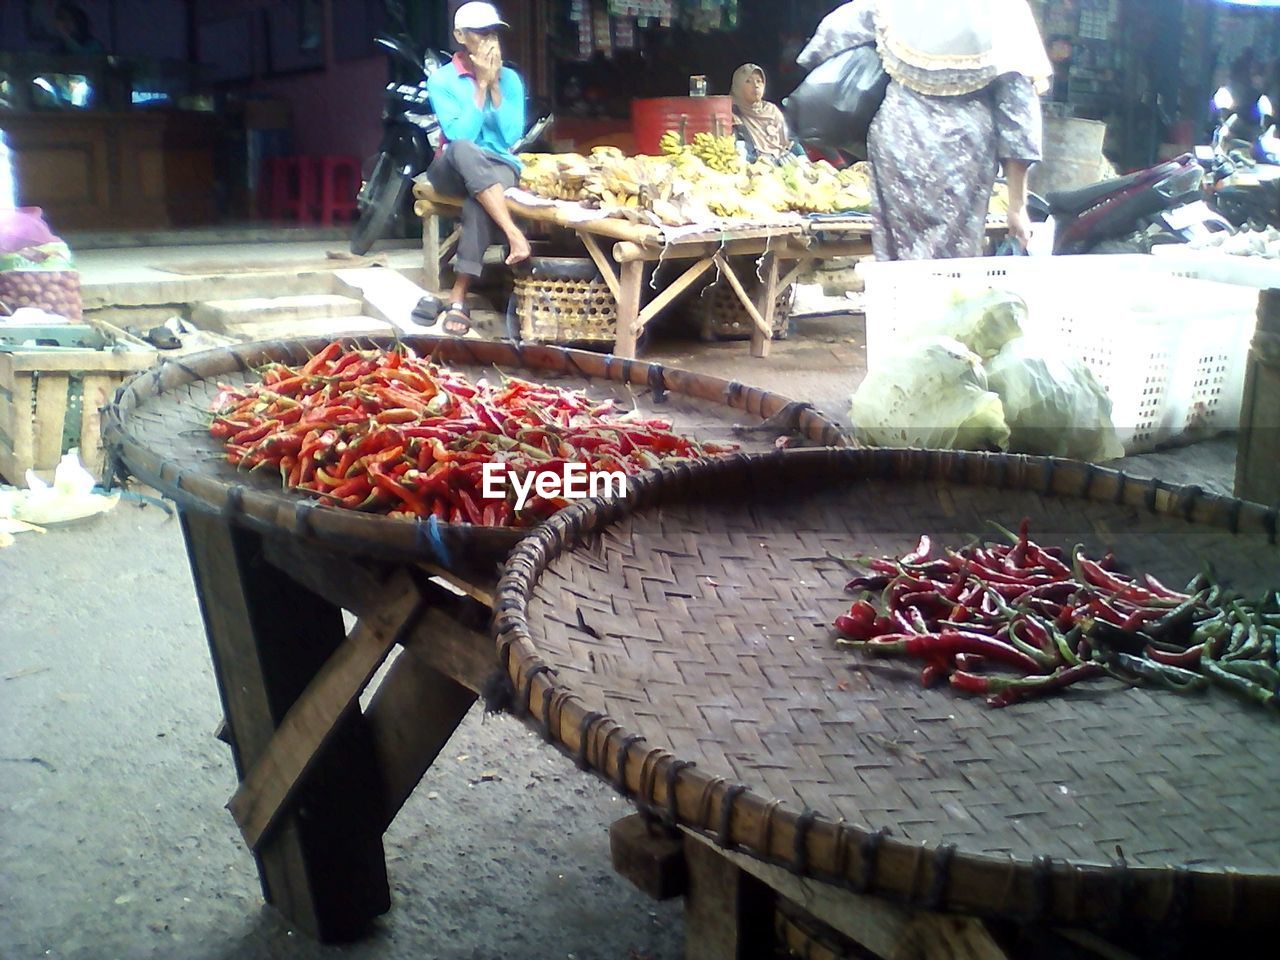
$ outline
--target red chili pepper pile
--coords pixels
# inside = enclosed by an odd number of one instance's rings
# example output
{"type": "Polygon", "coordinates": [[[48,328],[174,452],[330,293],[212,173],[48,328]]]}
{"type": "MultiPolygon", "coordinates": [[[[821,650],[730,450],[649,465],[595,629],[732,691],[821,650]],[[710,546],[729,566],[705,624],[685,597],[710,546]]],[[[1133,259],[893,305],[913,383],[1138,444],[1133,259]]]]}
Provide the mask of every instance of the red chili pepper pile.
{"type": "Polygon", "coordinates": [[[222,386],[212,405],[211,435],[224,441],[229,462],[245,469],[278,469],[285,488],[312,492],[334,506],[408,517],[436,517],[439,521],[494,526],[531,526],[567,504],[563,497],[531,497],[520,512],[509,482],[503,499],[482,498],[483,466],[498,461],[517,477],[550,473],[563,479],[568,464],[584,464],[587,470],[633,474],[675,460],[705,458],[737,448],[695,441],[671,431],[669,422],[615,413],[613,401],[595,402],[585,394],[506,376],[500,384],[475,383],[402,347],[391,351],[347,349],[336,340],[297,368],[274,363],[263,370],[261,383],[240,387],[222,386]]]}
{"type": "Polygon", "coordinates": [[[843,644],[872,654],[906,656],[924,661],[920,682],[927,687],[945,678],[959,691],[987,696],[988,705],[999,707],[1057,690],[1085,679],[1109,675],[1130,684],[1149,683],[1181,692],[1199,690],[1211,683],[1272,709],[1280,707],[1280,592],[1268,592],[1259,602],[1247,601],[1214,583],[1211,570],[1194,578],[1184,591],[1171,590],[1149,575],[1124,576],[1111,554],[1093,561],[1078,546],[1069,554],[1029,539],[1029,521],[1024,519],[1017,534],[1007,534],[1011,543],[974,545],[936,557],[928,536],[922,537],[917,548],[903,557],[871,559],[866,565],[869,573],[848,582],[847,591],[865,594],[834,622],[843,644]]]}

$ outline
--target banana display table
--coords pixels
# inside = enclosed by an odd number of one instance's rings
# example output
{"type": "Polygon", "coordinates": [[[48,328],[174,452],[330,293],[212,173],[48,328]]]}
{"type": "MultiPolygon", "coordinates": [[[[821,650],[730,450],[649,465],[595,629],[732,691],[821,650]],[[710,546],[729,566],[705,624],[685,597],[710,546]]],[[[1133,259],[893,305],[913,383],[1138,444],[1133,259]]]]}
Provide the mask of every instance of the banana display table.
{"type": "MultiPolygon", "coordinates": [[[[614,218],[583,219],[583,208],[576,205],[532,205],[507,196],[508,207],[516,218],[574,232],[587,250],[617,302],[618,314],[614,355],[627,358],[635,356],[637,339],[649,324],[712,268],[719,270],[752,321],[751,356],[769,356],[777,293],[790,285],[809,263],[818,259],[865,256],[871,253],[871,220],[864,216],[808,218],[795,217],[775,224],[750,224],[668,230],[614,218]],[[669,261],[692,261],[691,266],[646,304],[641,305],[646,265],[669,261]],[[761,281],[753,297],[729,262],[741,254],[760,258],[757,273],[761,281]]],[[[457,217],[462,199],[442,196],[422,176],[414,183],[415,211],[423,220],[424,266],[427,287],[440,290],[441,265],[452,255],[458,231],[442,242],[440,221],[457,217]]],[[[993,225],[992,232],[1003,234],[1004,225],[993,225]]]]}

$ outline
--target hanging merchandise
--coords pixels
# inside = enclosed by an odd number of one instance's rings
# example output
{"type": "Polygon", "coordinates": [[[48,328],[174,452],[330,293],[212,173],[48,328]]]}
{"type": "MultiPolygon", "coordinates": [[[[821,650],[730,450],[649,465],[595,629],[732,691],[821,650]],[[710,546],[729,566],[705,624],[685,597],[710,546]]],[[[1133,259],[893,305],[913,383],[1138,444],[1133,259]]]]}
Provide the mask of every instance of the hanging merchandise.
{"type": "Polygon", "coordinates": [[[607,58],[612,57],[613,53],[612,27],[611,18],[607,8],[601,4],[592,4],[593,40],[595,51],[601,53],[607,58]]]}
{"type": "Polygon", "coordinates": [[[681,0],[683,26],[696,32],[704,33],[723,30],[730,30],[736,28],[738,21],[738,0],[681,0]]]}
{"type": "Polygon", "coordinates": [[[569,15],[570,21],[576,24],[578,37],[578,58],[584,61],[589,60],[594,52],[593,23],[590,0],[570,0],[569,15]]]}
{"type": "Polygon", "coordinates": [[[669,22],[673,14],[674,0],[609,0],[608,6],[610,14],[615,17],[628,17],[643,20],[665,20],[669,22]]]}

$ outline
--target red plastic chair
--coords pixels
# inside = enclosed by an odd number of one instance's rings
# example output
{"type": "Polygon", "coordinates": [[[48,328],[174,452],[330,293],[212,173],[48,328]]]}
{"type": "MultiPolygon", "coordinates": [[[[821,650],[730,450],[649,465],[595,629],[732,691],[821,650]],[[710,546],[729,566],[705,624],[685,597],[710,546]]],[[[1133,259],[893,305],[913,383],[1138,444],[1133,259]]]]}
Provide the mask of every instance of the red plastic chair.
{"type": "Polygon", "coordinates": [[[268,217],[273,220],[294,219],[301,223],[315,223],[314,208],[317,200],[316,165],[312,158],[294,155],[273,157],[266,161],[268,191],[268,217]]]}
{"type": "Polygon", "coordinates": [[[359,162],[355,157],[342,155],[324,155],[314,159],[318,163],[320,190],[319,211],[320,221],[324,226],[332,225],[335,217],[355,219],[357,212],[356,198],[361,186],[361,171],[359,162]]]}

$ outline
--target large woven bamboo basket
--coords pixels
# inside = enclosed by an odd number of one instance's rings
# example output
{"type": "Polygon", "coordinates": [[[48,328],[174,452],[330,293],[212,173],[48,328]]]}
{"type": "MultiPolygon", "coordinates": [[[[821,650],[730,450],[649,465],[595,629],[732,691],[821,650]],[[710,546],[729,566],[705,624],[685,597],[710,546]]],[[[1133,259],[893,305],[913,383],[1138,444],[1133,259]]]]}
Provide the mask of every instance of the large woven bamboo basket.
{"type": "Polygon", "coordinates": [[[526,341],[562,344],[613,344],[616,338],[617,324],[617,302],[606,283],[599,279],[523,276],[518,274],[514,280],[514,299],[522,339],[526,341]]]}
{"type": "Polygon", "coordinates": [[[578,503],[539,527],[511,554],[498,590],[494,629],[499,655],[513,686],[516,709],[552,741],[657,818],[822,881],[935,909],[1036,923],[1107,927],[1277,929],[1280,915],[1280,719],[1215,689],[1194,697],[1102,680],[997,711],[944,687],[922,690],[917,665],[864,658],[836,646],[830,624],[850,603],[842,588],[849,574],[829,556],[903,554],[924,534],[952,547],[1028,516],[1038,540],[1068,548],[1078,540],[1098,555],[1111,548],[1130,567],[1181,584],[1211,559],[1222,581],[1250,596],[1280,585],[1276,510],[1069,461],[949,452],[873,450],[801,450],[764,456],[740,456],[646,475],[623,501],[578,503]]]}
{"type": "MultiPolygon", "coordinates": [[[[327,339],[312,338],[244,344],[169,361],[123,384],[102,415],[106,448],[120,475],[131,475],[173,497],[182,507],[217,512],[262,531],[308,538],[363,554],[400,559],[431,559],[451,568],[463,558],[489,570],[521,537],[520,530],[456,524],[414,523],[327,506],[299,493],[282,491],[279,479],[242,471],[228,464],[220,442],[209,436],[209,404],[222,383],[240,385],[257,377],[256,370],[270,361],[298,365],[326,345],[327,339]]],[[[674,429],[697,438],[729,440],[748,450],[771,449],[774,433],[738,435],[735,424],[750,426],[786,410],[802,443],[843,446],[847,441],[840,428],[811,408],[766,391],[660,365],[556,347],[430,337],[406,337],[400,343],[474,377],[515,373],[574,389],[584,388],[592,397],[614,399],[645,414],[670,419],[674,429]]],[[[395,342],[386,338],[359,338],[354,345],[389,347],[395,342]]]]}

